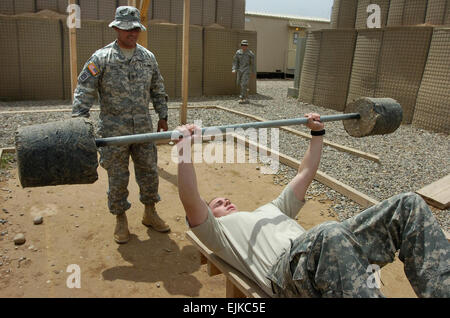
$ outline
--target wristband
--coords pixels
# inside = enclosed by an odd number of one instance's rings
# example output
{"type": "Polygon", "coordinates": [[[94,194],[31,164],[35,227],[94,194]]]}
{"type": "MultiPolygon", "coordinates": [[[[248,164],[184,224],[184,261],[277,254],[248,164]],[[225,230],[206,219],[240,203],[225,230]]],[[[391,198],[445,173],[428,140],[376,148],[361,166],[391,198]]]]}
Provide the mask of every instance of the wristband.
{"type": "Polygon", "coordinates": [[[314,136],[321,136],[325,135],[325,129],[318,131],[312,131],[311,129],[311,135],[314,136]]]}

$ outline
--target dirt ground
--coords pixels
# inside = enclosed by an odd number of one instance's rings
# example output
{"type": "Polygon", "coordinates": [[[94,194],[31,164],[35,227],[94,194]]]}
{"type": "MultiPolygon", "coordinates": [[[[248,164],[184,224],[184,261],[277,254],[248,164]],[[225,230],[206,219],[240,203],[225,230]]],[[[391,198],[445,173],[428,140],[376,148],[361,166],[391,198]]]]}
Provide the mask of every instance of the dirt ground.
{"type": "MultiPolygon", "coordinates": [[[[177,187],[176,164],[170,159],[171,146],[159,146],[160,193],[163,200],[157,205],[158,211],[171,227],[171,232],[167,234],[158,233],[140,224],[144,206],[138,200],[138,191],[131,163],[130,168],[129,200],[133,206],[127,213],[132,240],[121,246],[113,242],[114,217],[108,213],[106,200],[107,180],[105,171],[99,167],[99,179],[95,184],[22,189],[16,176],[0,184],[0,219],[7,219],[8,223],[0,225],[0,263],[0,297],[200,297],[225,297],[225,280],[223,275],[208,277],[205,265],[200,265],[200,255],[185,237],[186,226],[183,209],[178,197],[177,187]],[[66,283],[73,273],[66,271],[71,264],[79,265],[81,273],[81,288],[69,288],[66,283]],[[26,244],[14,246],[13,238],[18,233],[25,233],[26,244]],[[33,225],[33,217],[42,215],[44,220],[40,225],[33,225]]],[[[272,176],[262,174],[258,168],[259,164],[197,164],[196,168],[201,194],[207,199],[219,194],[229,197],[242,210],[251,210],[270,201],[282,191],[282,187],[272,183],[272,176]]],[[[403,272],[403,264],[397,260],[381,271],[382,290],[387,297],[416,297],[403,272]]],[[[321,210],[325,216],[331,202],[320,202],[318,197],[308,201],[298,216],[299,223],[307,229],[333,218],[320,215],[321,210]]]]}

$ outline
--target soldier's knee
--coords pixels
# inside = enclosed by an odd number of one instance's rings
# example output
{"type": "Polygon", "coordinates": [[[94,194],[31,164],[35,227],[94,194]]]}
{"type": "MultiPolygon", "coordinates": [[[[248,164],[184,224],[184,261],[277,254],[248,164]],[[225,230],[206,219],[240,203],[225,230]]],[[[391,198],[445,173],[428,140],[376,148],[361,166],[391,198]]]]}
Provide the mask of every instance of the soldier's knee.
{"type": "Polygon", "coordinates": [[[349,233],[348,229],[340,223],[335,221],[331,221],[323,224],[323,229],[322,227],[321,233],[324,238],[331,239],[341,238],[347,236],[349,233]]]}

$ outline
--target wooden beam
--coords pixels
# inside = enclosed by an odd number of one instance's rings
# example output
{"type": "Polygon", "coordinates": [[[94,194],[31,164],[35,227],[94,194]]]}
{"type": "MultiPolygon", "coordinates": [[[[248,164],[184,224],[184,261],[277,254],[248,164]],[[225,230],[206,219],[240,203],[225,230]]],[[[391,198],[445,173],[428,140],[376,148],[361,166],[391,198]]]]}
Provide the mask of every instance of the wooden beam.
{"type": "MultiPolygon", "coordinates": [[[[77,86],[78,77],[77,54],[77,44],[76,27],[74,26],[70,28],[69,29],[69,53],[70,63],[71,85],[71,99],[73,102],[74,94],[75,90],[77,86]]],[[[69,0],[67,5],[74,5],[76,4],[76,0],[69,0]]]]}
{"type": "Polygon", "coordinates": [[[182,105],[180,111],[180,124],[187,124],[187,109],[189,89],[188,85],[189,79],[189,58],[190,26],[190,0],[184,0],[184,6],[183,29],[183,47],[182,52],[183,56],[182,69],[182,105]]]}
{"type": "Polygon", "coordinates": [[[418,194],[423,197],[424,200],[429,204],[437,208],[442,210],[450,208],[450,174],[424,187],[416,192],[418,194]]]}
{"type": "MultiPolygon", "coordinates": [[[[359,150],[338,144],[324,139],[324,145],[332,147],[340,151],[352,154],[357,156],[363,158],[379,163],[380,163],[380,158],[372,154],[366,153],[359,150]]],[[[268,120],[260,117],[245,113],[220,106],[216,106],[216,108],[225,111],[249,118],[259,121],[264,122],[268,120]]],[[[311,135],[293,129],[288,127],[280,127],[280,129],[296,135],[307,139],[311,139],[312,137],[311,135]]]]}
{"type": "Polygon", "coordinates": [[[148,9],[150,5],[151,0],[142,0],[140,4],[141,22],[147,30],[145,31],[140,32],[138,43],[144,47],[148,49],[148,20],[149,13],[148,15],[148,9]]]}

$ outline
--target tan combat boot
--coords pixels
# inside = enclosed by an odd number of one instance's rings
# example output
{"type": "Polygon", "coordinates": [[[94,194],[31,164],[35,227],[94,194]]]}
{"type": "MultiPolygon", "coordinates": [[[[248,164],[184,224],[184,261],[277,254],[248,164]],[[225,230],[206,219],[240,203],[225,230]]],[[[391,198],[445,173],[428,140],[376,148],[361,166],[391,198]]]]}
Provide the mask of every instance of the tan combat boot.
{"type": "Polygon", "coordinates": [[[145,226],[150,227],[159,232],[166,232],[170,231],[170,228],[158,215],[155,208],[155,205],[145,205],[145,208],[143,217],[142,222],[145,226]]]}
{"type": "Polygon", "coordinates": [[[114,240],[118,243],[120,244],[127,243],[129,239],[130,234],[128,229],[128,225],[127,218],[125,213],[123,213],[119,215],[116,215],[116,225],[114,233],[114,240]]]}

